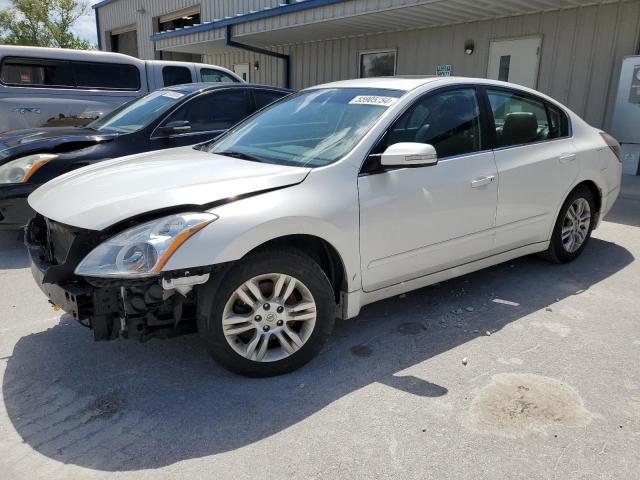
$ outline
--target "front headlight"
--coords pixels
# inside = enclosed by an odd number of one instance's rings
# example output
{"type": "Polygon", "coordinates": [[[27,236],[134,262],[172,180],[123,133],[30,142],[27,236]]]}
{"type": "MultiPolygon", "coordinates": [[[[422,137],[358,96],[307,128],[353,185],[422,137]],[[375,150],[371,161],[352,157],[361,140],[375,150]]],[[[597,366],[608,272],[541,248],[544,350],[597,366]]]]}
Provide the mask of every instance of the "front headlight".
{"type": "Polygon", "coordinates": [[[208,213],[183,213],[162,218],[129,229],[111,238],[98,246],[85,257],[76,268],[75,274],[82,276],[101,277],[149,277],[159,273],[176,250],[191,236],[218,218],[216,215],[208,213]]]}
{"type": "Polygon", "coordinates": [[[0,183],[20,183],[27,182],[30,177],[40,168],[45,164],[54,159],[57,158],[57,155],[51,154],[34,154],[17,159],[0,166],[0,183]]]}

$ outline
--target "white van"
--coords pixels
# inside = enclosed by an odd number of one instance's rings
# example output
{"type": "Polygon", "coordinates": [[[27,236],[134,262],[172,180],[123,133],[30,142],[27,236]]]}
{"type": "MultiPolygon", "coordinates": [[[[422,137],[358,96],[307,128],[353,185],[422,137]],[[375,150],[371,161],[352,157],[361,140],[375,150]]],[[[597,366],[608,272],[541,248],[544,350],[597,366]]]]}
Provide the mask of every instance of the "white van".
{"type": "Polygon", "coordinates": [[[242,82],[241,78],[231,71],[217,66],[195,63],[168,61],[145,61],[118,53],[30,47],[0,46],[0,132],[43,126],[83,126],[125,102],[159,88],[179,84],[201,82],[242,82]]]}

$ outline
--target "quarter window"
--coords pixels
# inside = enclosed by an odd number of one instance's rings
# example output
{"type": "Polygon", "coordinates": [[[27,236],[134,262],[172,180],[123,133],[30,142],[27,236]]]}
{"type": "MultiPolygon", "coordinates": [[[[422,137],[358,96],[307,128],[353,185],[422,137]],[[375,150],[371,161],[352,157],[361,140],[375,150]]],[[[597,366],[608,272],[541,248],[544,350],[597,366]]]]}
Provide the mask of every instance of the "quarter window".
{"type": "Polygon", "coordinates": [[[164,87],[169,86],[189,83],[193,82],[191,72],[188,68],[184,67],[172,66],[165,66],[162,71],[163,77],[164,87]]]}
{"type": "Polygon", "coordinates": [[[389,50],[387,51],[366,52],[360,53],[360,64],[359,66],[360,78],[391,76],[395,75],[396,67],[396,50],[389,50]]]}
{"type": "Polygon", "coordinates": [[[236,124],[247,115],[247,105],[245,91],[237,91],[216,92],[196,97],[188,102],[177,110],[166,122],[179,121],[186,121],[190,122],[192,128],[191,132],[205,132],[210,131],[225,130],[236,124]]]}
{"type": "Polygon", "coordinates": [[[434,94],[423,98],[404,114],[388,132],[385,138],[383,148],[378,148],[376,153],[380,153],[389,146],[401,142],[413,142],[433,145],[440,158],[467,154],[478,151],[483,148],[481,136],[480,115],[475,89],[463,89],[434,94]]]}
{"type": "Polygon", "coordinates": [[[215,69],[207,68],[201,68],[200,71],[202,82],[213,83],[229,83],[238,82],[238,80],[230,75],[224,72],[215,69]]]}
{"type": "Polygon", "coordinates": [[[545,102],[522,95],[515,92],[496,90],[487,90],[496,129],[496,142],[498,147],[521,145],[556,138],[563,136],[562,118],[563,114],[554,107],[550,106],[555,112],[555,126],[554,119],[550,123],[545,102]]]}

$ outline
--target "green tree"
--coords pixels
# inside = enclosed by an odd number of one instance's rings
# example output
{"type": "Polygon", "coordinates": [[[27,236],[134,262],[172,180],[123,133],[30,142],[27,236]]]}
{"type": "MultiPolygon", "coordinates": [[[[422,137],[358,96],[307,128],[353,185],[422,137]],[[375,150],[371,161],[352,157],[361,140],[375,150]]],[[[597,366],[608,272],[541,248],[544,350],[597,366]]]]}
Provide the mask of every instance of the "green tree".
{"type": "Polygon", "coordinates": [[[94,47],[91,43],[79,38],[72,33],[71,28],[80,17],[87,14],[89,10],[89,6],[86,0],[11,0],[10,8],[0,13],[0,44],[22,45],[63,48],[90,49],[94,47]]]}

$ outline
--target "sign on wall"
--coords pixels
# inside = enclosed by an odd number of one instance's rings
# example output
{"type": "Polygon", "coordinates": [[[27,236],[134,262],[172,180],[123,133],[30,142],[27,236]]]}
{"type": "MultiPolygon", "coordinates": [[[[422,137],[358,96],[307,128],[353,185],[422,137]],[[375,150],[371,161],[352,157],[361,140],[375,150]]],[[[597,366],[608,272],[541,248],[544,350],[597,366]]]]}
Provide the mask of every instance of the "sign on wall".
{"type": "Polygon", "coordinates": [[[437,65],[436,70],[436,75],[439,76],[451,76],[452,70],[452,66],[451,64],[447,64],[445,65],[437,65]]]}

